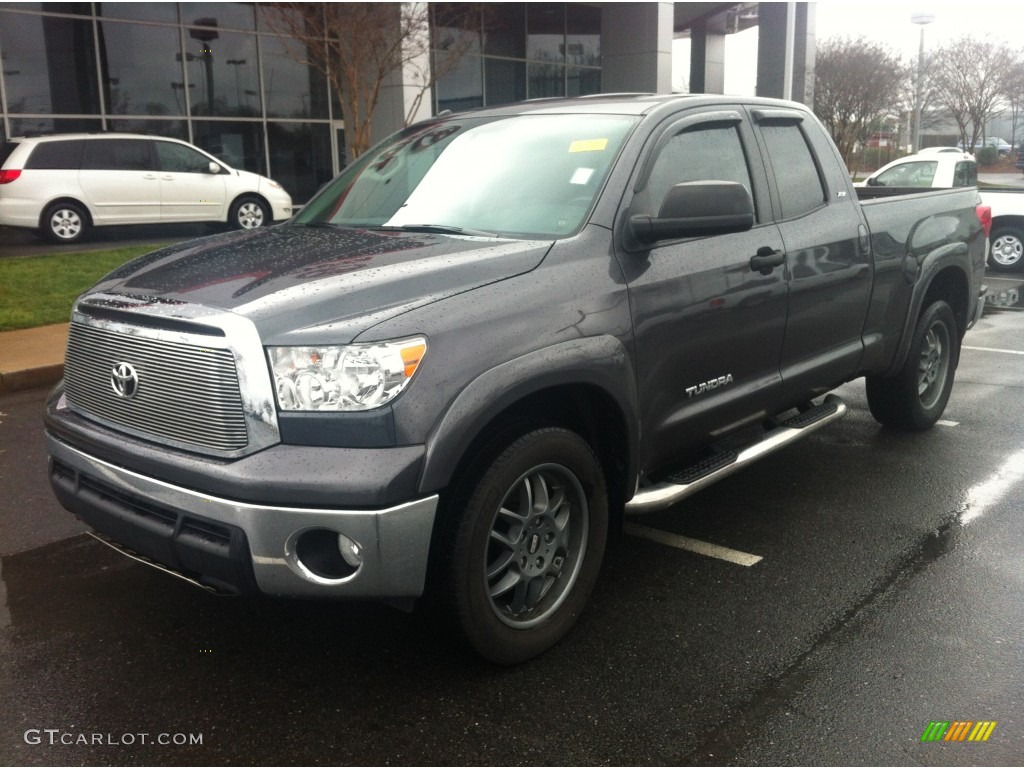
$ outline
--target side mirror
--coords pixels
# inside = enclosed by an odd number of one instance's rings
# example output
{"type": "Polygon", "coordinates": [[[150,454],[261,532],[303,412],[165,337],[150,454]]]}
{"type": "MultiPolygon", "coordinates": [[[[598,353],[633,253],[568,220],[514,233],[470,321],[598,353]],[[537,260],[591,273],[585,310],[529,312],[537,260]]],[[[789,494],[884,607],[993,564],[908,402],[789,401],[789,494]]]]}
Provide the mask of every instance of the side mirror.
{"type": "Polygon", "coordinates": [[[644,214],[635,215],[630,218],[630,226],[633,236],[642,243],[650,243],[662,240],[716,235],[746,231],[752,228],[754,223],[753,203],[747,189],[740,183],[721,181],[702,181],[677,184],[670,189],[663,202],[657,218],[644,214]]]}
{"type": "Polygon", "coordinates": [[[220,173],[221,167],[217,162],[210,161],[208,165],[208,172],[215,175],[220,173]]]}
{"type": "Polygon", "coordinates": [[[866,186],[881,186],[876,177],[870,177],[865,182],[866,186]]]}

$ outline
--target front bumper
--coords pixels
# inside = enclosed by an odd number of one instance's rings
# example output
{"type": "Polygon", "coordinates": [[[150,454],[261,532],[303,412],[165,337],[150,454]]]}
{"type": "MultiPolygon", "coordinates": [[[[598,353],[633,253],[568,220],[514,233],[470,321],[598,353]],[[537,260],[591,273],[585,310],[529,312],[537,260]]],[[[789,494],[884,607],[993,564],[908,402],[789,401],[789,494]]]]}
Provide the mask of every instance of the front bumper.
{"type": "Polygon", "coordinates": [[[87,454],[48,434],[51,485],[62,504],[105,537],[143,557],[198,583],[228,592],[254,591],[285,596],[376,598],[410,598],[423,594],[430,540],[439,497],[435,495],[383,509],[368,510],[309,508],[241,502],[205,494],[139,474],[87,454]],[[358,553],[358,563],[343,574],[322,566],[319,549],[335,534],[340,534],[358,553]]]}

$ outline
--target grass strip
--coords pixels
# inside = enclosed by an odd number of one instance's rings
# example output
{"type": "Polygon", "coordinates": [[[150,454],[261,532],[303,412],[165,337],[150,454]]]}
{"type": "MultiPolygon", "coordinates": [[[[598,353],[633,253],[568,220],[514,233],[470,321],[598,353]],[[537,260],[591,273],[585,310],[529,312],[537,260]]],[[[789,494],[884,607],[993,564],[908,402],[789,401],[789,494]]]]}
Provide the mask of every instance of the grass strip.
{"type": "Polygon", "coordinates": [[[72,304],[76,297],[110,271],[137,256],[157,249],[160,245],[143,245],[101,251],[78,253],[56,253],[37,256],[7,257],[0,259],[0,331],[28,328],[68,321],[72,304]]]}

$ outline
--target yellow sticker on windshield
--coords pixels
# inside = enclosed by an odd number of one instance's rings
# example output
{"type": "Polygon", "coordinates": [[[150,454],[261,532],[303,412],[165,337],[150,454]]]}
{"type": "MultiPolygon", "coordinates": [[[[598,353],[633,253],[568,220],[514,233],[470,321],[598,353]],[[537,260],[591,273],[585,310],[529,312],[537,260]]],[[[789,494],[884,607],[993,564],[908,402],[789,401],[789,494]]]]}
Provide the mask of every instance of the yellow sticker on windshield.
{"type": "Polygon", "coordinates": [[[606,149],[608,143],[608,139],[603,138],[601,139],[579,140],[571,142],[569,149],[569,153],[584,152],[601,151],[606,149]]]}

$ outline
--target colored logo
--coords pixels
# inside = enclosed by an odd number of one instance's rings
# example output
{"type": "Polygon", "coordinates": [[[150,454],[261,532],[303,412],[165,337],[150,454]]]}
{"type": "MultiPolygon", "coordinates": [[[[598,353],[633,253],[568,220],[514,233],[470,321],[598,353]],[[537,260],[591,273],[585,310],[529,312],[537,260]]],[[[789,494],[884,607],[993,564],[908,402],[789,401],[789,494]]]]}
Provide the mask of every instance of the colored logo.
{"type": "Polygon", "coordinates": [[[921,742],[954,741],[959,742],[966,741],[979,742],[988,740],[997,725],[997,721],[931,721],[921,735],[921,742]]]}

